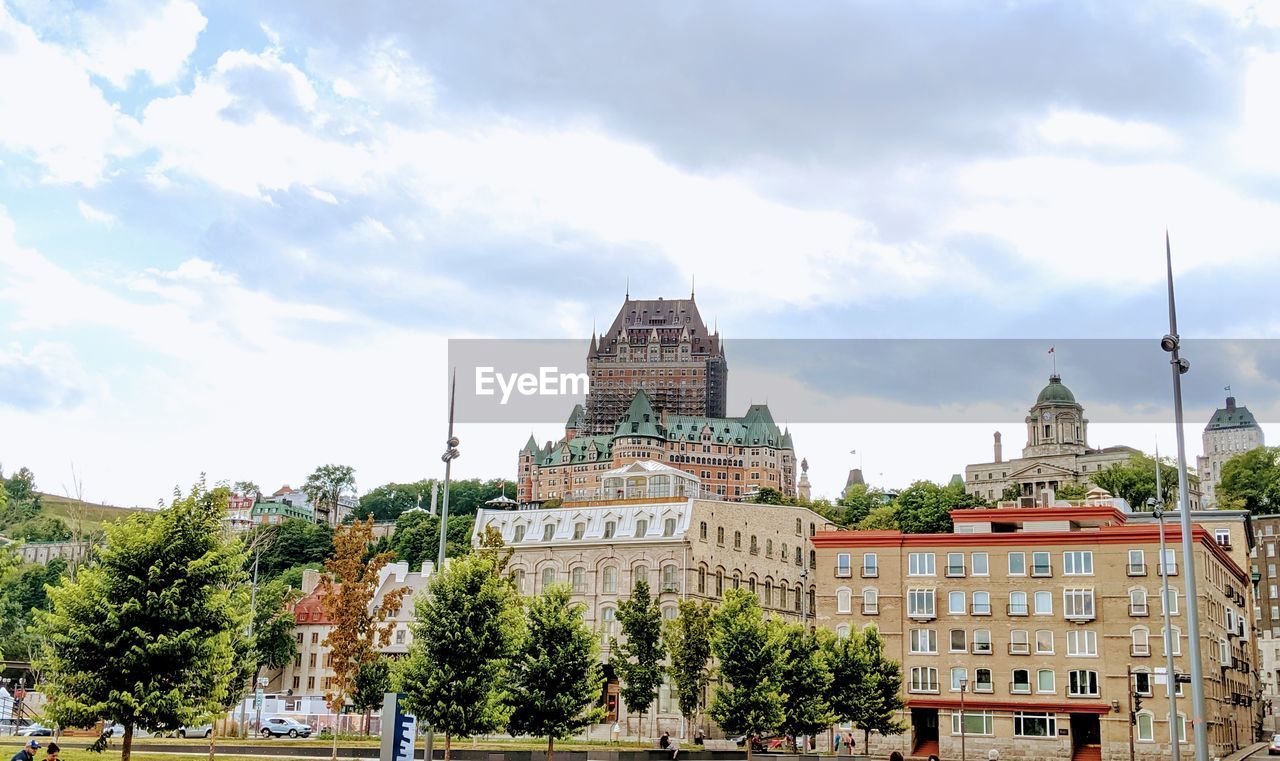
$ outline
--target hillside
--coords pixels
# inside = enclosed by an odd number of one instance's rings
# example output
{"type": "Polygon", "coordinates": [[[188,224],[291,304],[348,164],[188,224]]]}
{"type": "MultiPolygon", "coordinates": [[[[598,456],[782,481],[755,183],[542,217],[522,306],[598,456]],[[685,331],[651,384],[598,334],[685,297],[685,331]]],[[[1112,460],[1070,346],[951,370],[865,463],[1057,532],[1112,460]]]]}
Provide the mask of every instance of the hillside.
{"type": "Polygon", "coordinates": [[[69,497],[45,493],[41,493],[41,515],[60,519],[70,528],[74,529],[76,520],[82,521],[81,531],[91,533],[98,531],[104,523],[122,518],[143,508],[126,508],[104,505],[77,500],[69,497]]]}

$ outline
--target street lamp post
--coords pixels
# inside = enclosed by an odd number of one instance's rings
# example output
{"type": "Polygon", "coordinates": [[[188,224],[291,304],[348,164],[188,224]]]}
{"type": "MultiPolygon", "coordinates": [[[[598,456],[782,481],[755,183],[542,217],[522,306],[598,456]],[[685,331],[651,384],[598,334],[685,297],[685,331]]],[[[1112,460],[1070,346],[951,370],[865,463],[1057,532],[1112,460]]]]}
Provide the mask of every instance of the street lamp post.
{"type": "Polygon", "coordinates": [[[959,719],[960,728],[961,761],[966,761],[966,731],[965,722],[966,718],[965,711],[965,694],[968,682],[967,677],[962,677],[959,679],[960,693],[960,721],[959,719]]]}
{"type": "MultiPolygon", "coordinates": [[[[458,448],[460,441],[454,434],[454,419],[456,388],[456,368],[453,373],[450,386],[448,432],[446,450],[441,458],[445,465],[445,471],[439,527],[440,535],[435,573],[442,573],[445,560],[448,512],[452,461],[460,456],[458,448]]],[[[425,755],[426,761],[433,759],[434,731],[430,726],[427,733],[425,755]]]]}
{"type": "MultiPolygon", "coordinates": [[[[1170,332],[1161,339],[1161,348],[1170,354],[1177,448],[1180,528],[1187,603],[1187,615],[1193,727],[1197,761],[1210,761],[1207,731],[1197,587],[1190,509],[1181,388],[1181,375],[1189,371],[1190,363],[1179,355],[1180,339],[1177,329],[1176,314],[1169,236],[1166,230],[1167,294],[1170,332]]],[[[1177,720],[1175,715],[1170,717],[1171,723],[1177,720]]]]}
{"type": "MultiPolygon", "coordinates": [[[[1176,697],[1177,684],[1171,645],[1172,638],[1169,604],[1169,590],[1166,554],[1163,502],[1158,495],[1152,502],[1153,506],[1153,514],[1157,520],[1159,528],[1160,556],[1157,568],[1162,578],[1162,606],[1164,629],[1162,640],[1166,656],[1167,686],[1169,706],[1169,728],[1171,740],[1171,754],[1173,761],[1179,761],[1180,749],[1177,724],[1176,697]]],[[[1159,458],[1157,453],[1156,474],[1156,493],[1160,494],[1159,458]]]]}

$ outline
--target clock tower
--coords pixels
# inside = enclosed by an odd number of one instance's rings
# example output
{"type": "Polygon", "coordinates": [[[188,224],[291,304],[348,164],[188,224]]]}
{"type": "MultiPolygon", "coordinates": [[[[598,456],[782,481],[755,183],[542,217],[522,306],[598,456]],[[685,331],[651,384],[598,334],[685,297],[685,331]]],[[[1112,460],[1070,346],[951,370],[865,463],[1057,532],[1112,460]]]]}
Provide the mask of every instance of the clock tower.
{"type": "Polygon", "coordinates": [[[1087,421],[1084,416],[1083,407],[1076,400],[1072,392],[1063,384],[1057,373],[1050,376],[1048,384],[1040,392],[1026,419],[1027,429],[1027,444],[1023,451],[1023,457],[1040,457],[1069,454],[1081,455],[1088,451],[1087,436],[1087,421]]]}

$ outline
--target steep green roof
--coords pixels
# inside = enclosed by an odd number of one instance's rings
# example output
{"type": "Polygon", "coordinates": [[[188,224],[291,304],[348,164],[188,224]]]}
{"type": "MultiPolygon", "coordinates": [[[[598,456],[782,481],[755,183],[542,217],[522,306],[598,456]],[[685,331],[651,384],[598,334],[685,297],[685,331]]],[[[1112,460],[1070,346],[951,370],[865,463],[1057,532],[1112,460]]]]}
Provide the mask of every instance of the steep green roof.
{"type": "Polygon", "coordinates": [[[584,407],[580,404],[576,404],[573,409],[565,425],[566,429],[576,429],[583,426],[585,415],[584,407]]]}
{"type": "Polygon", "coordinates": [[[1040,392],[1036,401],[1036,405],[1047,404],[1063,404],[1076,405],[1077,401],[1070,389],[1061,382],[1061,377],[1055,374],[1050,376],[1049,383],[1040,392]]]}
{"type": "Polygon", "coordinates": [[[1236,406],[1234,397],[1229,397],[1225,408],[1217,409],[1206,426],[1206,430],[1220,430],[1242,428],[1254,428],[1258,427],[1256,420],[1247,407],[1236,406]]]}
{"type": "Polygon", "coordinates": [[[564,464],[564,456],[567,451],[569,463],[576,463],[606,460],[611,458],[612,440],[612,435],[601,435],[599,436],[576,436],[570,439],[561,441],[548,453],[538,452],[535,461],[539,466],[564,464]],[[590,456],[593,450],[597,453],[594,459],[590,456]]]}
{"type": "Polygon", "coordinates": [[[647,392],[642,389],[637,392],[627,411],[619,420],[615,430],[615,436],[638,436],[661,437],[658,428],[658,421],[647,392]]]}
{"type": "Polygon", "coordinates": [[[536,456],[540,453],[540,449],[533,435],[531,434],[528,441],[521,451],[522,454],[531,454],[536,456]]]}

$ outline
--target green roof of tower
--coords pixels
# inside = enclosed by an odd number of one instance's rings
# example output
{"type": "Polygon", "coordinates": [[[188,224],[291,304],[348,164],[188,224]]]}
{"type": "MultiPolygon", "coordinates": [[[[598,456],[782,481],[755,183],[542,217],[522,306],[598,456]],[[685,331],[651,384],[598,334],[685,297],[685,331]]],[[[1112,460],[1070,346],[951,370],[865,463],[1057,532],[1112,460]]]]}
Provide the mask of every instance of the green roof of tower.
{"type": "Polygon", "coordinates": [[[658,428],[658,421],[647,392],[642,389],[637,392],[625,414],[619,420],[615,430],[615,436],[638,436],[663,437],[658,428]]]}
{"type": "Polygon", "coordinates": [[[1077,401],[1070,389],[1063,384],[1059,375],[1055,374],[1050,376],[1049,383],[1042,389],[1037,397],[1036,405],[1047,404],[1063,404],[1076,405],[1077,401]]]}

